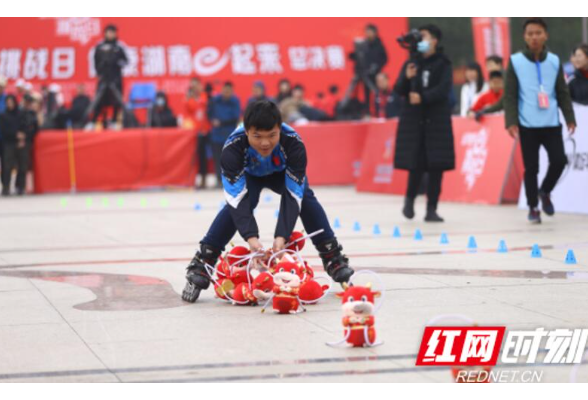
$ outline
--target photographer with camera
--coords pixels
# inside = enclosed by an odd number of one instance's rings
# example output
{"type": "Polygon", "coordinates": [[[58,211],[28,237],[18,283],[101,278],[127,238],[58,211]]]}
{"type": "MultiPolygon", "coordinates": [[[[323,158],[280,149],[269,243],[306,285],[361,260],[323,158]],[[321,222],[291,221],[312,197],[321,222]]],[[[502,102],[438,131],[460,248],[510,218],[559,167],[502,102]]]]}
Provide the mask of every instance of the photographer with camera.
{"type": "MultiPolygon", "coordinates": [[[[87,112],[87,116],[93,112],[92,123],[93,127],[101,113],[105,113],[105,108],[109,106],[113,106],[113,113],[112,122],[115,123],[119,112],[124,108],[124,102],[122,96],[123,89],[122,74],[122,70],[128,61],[124,48],[118,42],[117,26],[110,24],[105,27],[104,32],[104,40],[96,46],[94,54],[94,64],[99,80],[94,100],[91,104],[87,112]]],[[[103,121],[105,128],[107,124],[107,118],[104,114],[103,121]]]]}
{"type": "Polygon", "coordinates": [[[361,40],[356,40],[354,44],[355,50],[348,57],[355,62],[354,71],[354,76],[343,100],[344,107],[352,96],[358,84],[361,83],[364,88],[364,93],[365,109],[367,113],[371,108],[370,99],[372,93],[376,91],[376,77],[382,70],[388,61],[387,53],[382,41],[378,34],[377,27],[373,24],[368,24],[365,28],[365,38],[361,40]]]}
{"type": "Polygon", "coordinates": [[[452,66],[439,45],[442,35],[440,29],[434,25],[426,25],[397,40],[403,48],[410,50],[411,57],[402,68],[394,89],[404,100],[401,109],[396,140],[395,168],[409,171],[408,183],[403,213],[406,218],[410,219],[414,218],[414,204],[424,173],[428,172],[427,195],[427,208],[425,222],[441,222],[445,221],[436,212],[441,189],[443,172],[455,168],[454,142],[452,129],[450,97],[452,86],[452,66]]]}

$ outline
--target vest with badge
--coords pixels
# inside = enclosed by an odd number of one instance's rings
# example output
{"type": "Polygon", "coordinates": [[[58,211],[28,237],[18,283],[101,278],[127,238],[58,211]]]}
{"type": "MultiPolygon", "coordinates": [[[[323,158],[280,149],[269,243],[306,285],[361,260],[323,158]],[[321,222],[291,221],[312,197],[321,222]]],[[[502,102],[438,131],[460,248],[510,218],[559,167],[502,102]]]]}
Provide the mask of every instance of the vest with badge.
{"type": "Polygon", "coordinates": [[[557,99],[555,90],[557,78],[560,66],[560,61],[558,57],[552,53],[548,52],[545,60],[541,62],[535,62],[528,59],[524,54],[519,52],[511,56],[511,61],[517,77],[519,85],[518,107],[519,111],[519,122],[523,127],[530,128],[556,127],[560,125],[557,99]]]}

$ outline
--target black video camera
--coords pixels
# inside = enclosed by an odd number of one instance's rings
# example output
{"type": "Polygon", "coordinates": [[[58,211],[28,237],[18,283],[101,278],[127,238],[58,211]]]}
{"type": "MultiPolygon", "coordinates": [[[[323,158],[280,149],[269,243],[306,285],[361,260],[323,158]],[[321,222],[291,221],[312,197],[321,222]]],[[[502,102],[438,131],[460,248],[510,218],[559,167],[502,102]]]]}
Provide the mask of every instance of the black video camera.
{"type": "Polygon", "coordinates": [[[409,51],[412,54],[416,54],[418,51],[418,43],[422,40],[422,36],[420,32],[416,29],[412,29],[406,34],[397,38],[397,41],[402,48],[409,51]]]}

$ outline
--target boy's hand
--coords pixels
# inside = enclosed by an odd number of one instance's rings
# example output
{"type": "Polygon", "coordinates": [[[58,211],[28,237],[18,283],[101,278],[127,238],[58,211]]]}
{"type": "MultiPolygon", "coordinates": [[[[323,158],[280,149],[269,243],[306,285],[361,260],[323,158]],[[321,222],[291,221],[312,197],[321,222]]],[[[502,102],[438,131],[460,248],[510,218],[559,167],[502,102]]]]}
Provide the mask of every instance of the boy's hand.
{"type": "Polygon", "coordinates": [[[263,246],[257,237],[252,237],[247,240],[247,242],[248,244],[252,253],[258,252],[263,250],[263,246]]]}
{"type": "Polygon", "coordinates": [[[275,253],[280,251],[284,249],[285,248],[286,240],[285,238],[281,237],[276,237],[273,244],[273,252],[275,253]]]}

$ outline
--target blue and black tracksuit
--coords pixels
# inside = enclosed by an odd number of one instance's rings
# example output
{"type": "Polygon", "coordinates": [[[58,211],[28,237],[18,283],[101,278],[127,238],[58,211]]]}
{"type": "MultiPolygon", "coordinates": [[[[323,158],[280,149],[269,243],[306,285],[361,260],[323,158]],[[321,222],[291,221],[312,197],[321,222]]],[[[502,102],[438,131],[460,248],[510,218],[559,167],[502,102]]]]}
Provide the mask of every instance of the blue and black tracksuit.
{"type": "Polygon", "coordinates": [[[311,238],[315,246],[334,238],[334,234],[324,211],[308,184],[306,173],[307,160],[305,147],[299,135],[288,125],[282,123],[279,143],[269,157],[263,157],[250,146],[243,126],[238,127],[228,138],[224,145],[221,156],[222,182],[227,203],[217,216],[201,243],[223,250],[237,231],[246,240],[252,237],[259,237],[259,230],[253,212],[259,201],[261,190],[267,188],[282,196],[277,224],[274,237],[284,237],[287,241],[294,229],[299,214],[306,231],[311,233],[324,228],[322,233],[311,238]]]}

